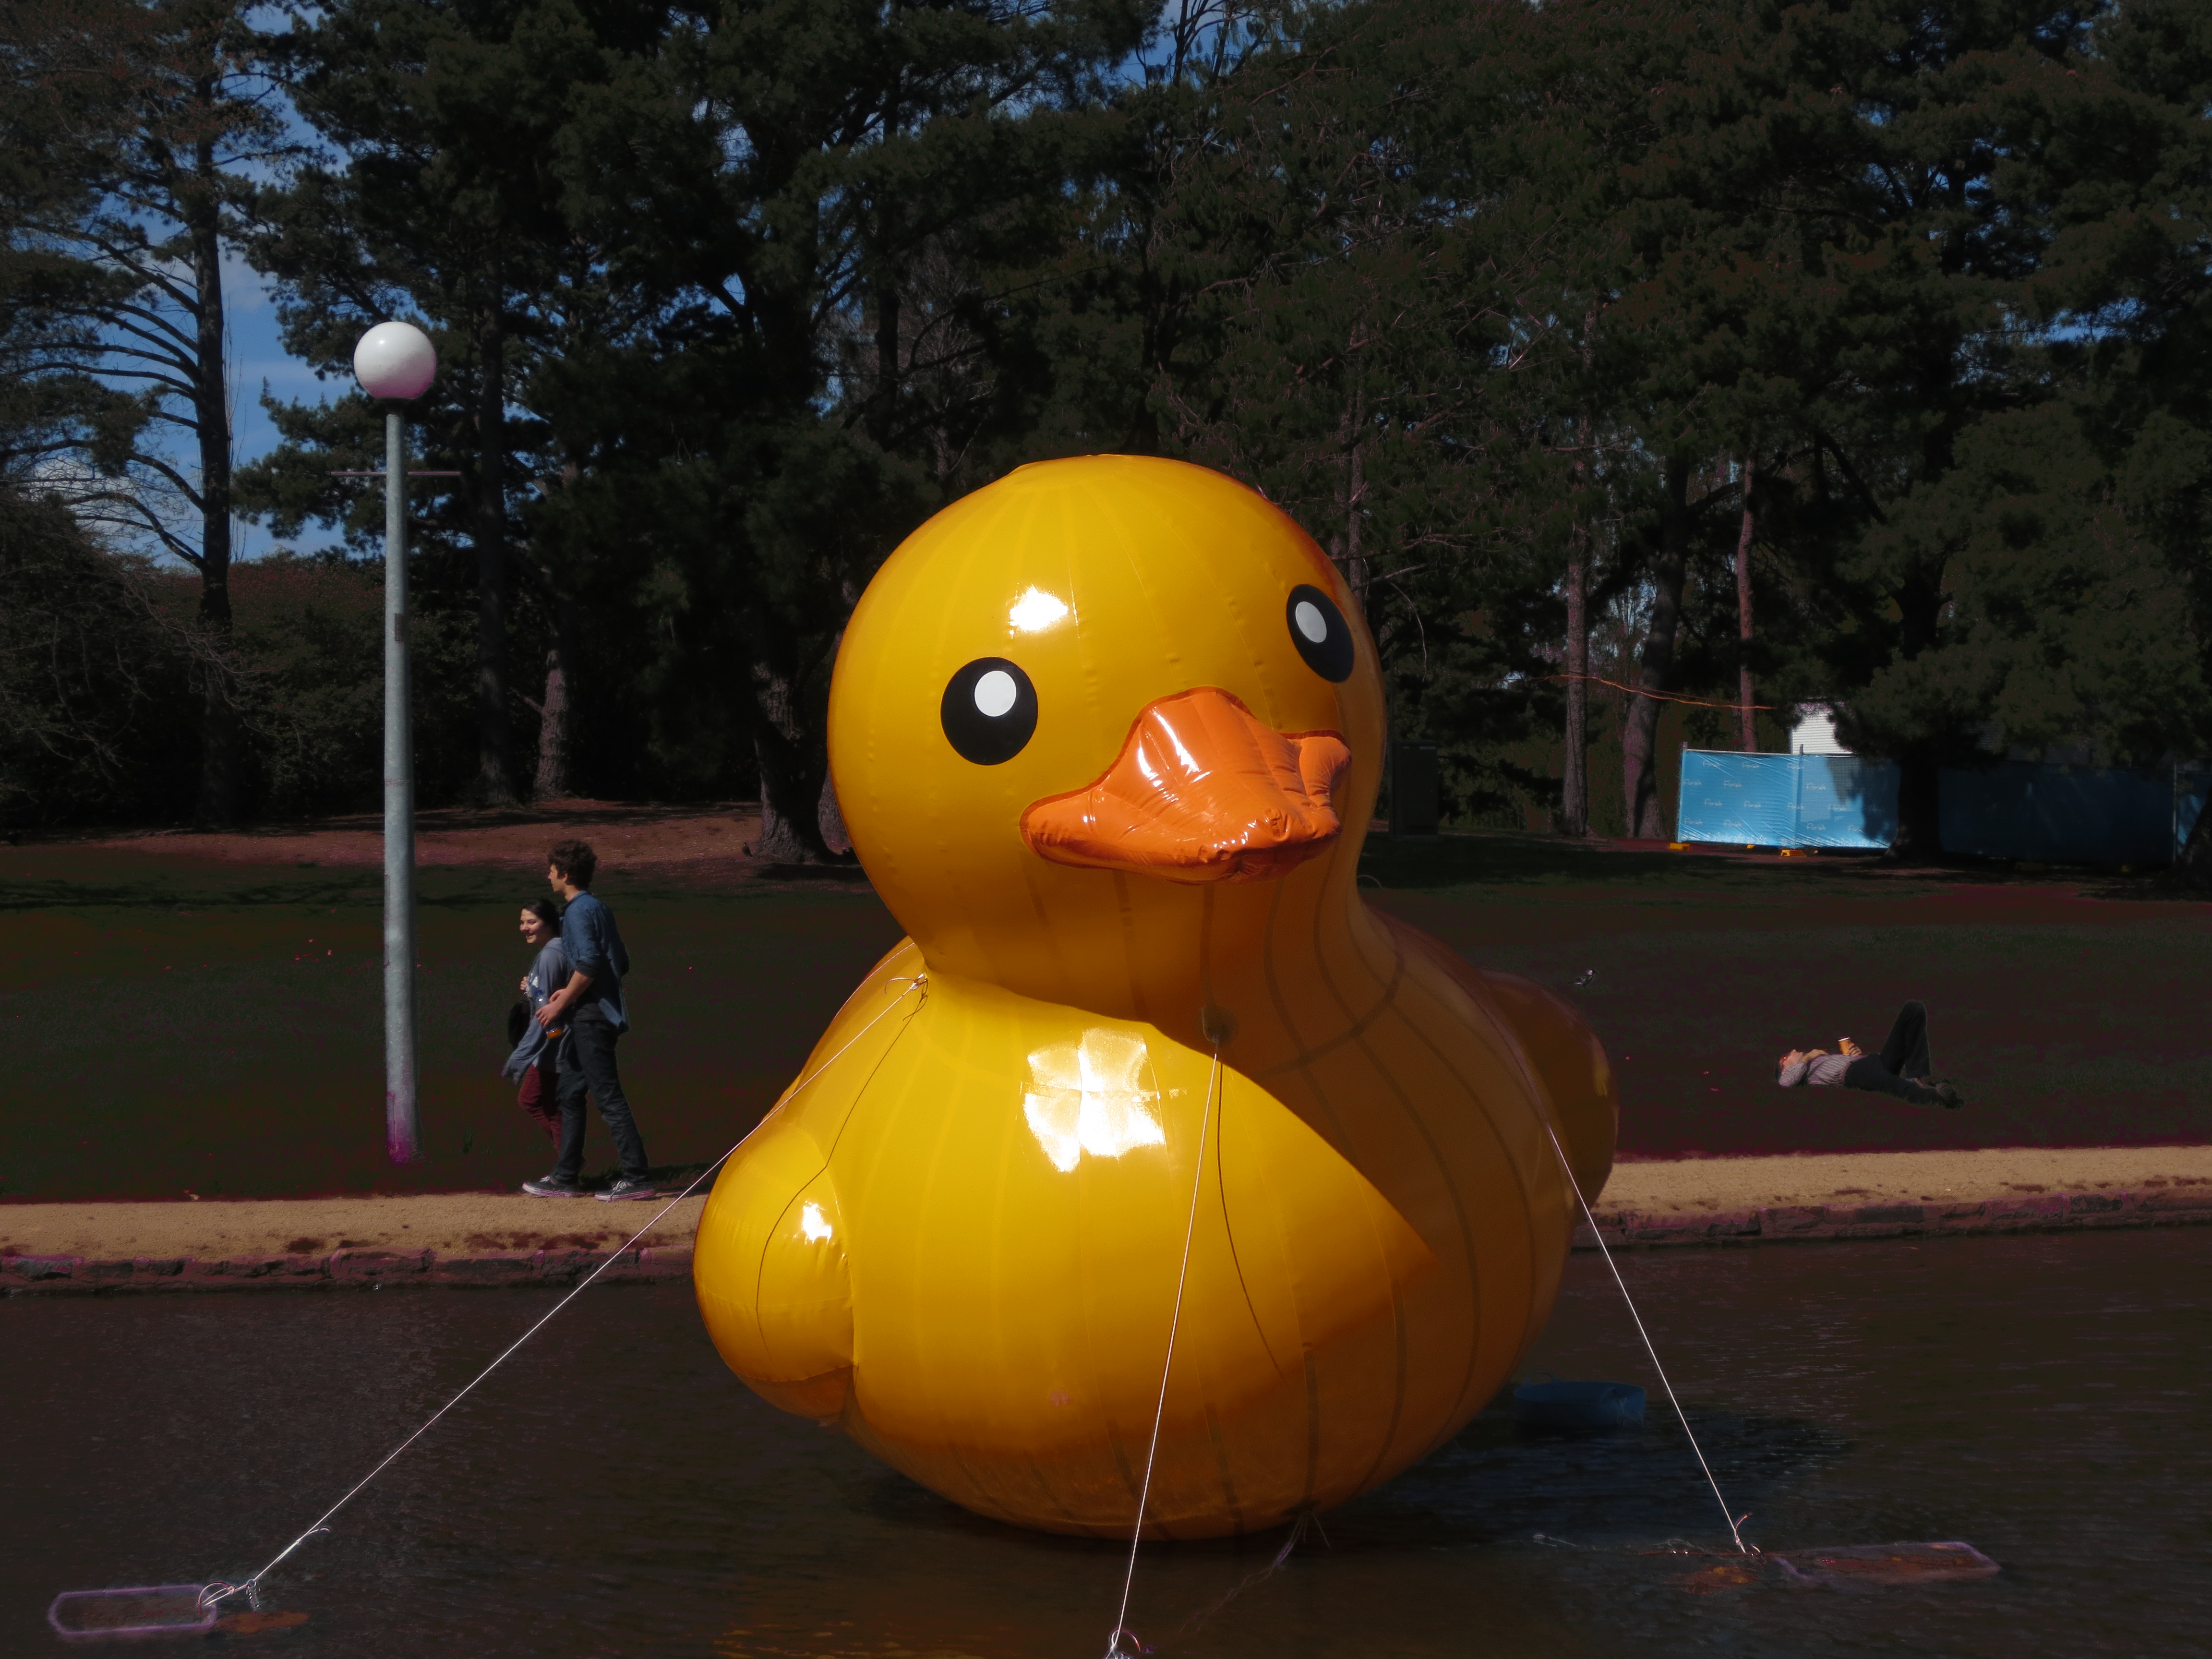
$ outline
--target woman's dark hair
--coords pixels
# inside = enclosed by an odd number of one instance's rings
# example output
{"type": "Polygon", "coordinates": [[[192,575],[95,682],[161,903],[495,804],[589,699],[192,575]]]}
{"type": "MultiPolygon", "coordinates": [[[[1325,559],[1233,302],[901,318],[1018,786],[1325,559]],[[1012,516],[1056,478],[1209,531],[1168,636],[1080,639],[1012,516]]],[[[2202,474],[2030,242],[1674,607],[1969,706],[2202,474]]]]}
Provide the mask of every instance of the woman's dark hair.
{"type": "Polygon", "coordinates": [[[526,901],[521,908],[538,918],[548,928],[550,933],[556,936],[560,933],[562,907],[552,898],[540,897],[526,901]]]}
{"type": "Polygon", "coordinates": [[[589,888],[596,871],[596,856],[589,844],[580,840],[566,840],[555,845],[549,854],[549,865],[564,878],[580,890],[589,888]]]}

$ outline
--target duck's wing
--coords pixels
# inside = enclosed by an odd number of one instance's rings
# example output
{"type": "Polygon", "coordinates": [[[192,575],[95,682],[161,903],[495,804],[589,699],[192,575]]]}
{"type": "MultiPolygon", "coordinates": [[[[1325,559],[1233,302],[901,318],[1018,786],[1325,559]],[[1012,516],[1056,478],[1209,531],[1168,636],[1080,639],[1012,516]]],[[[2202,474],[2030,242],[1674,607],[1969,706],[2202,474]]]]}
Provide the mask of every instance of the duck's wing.
{"type": "Polygon", "coordinates": [[[702,1218],[695,1256],[695,1288],[708,1333],[727,1364],[751,1388],[780,1408],[830,1423],[841,1417],[848,1397],[853,1355],[853,1316],[844,1224],[832,1176],[813,1141],[801,1128],[787,1127],[748,1147],[748,1156],[725,1173],[702,1218]]]}
{"type": "Polygon", "coordinates": [[[791,1088],[724,1168],[702,1215],[695,1250],[695,1286],[708,1332],[726,1362],[751,1388],[781,1408],[830,1423],[842,1417],[849,1390],[853,1352],[853,1320],[846,1227],[829,1161],[838,1135],[876,1067],[921,1001],[919,951],[903,941],[875,968],[834,1020],[791,1088]]]}
{"type": "Polygon", "coordinates": [[[1517,1042],[1532,1075],[1545,1091],[1574,1181],[1586,1200],[1594,1204],[1609,1176],[1619,1130],[1618,1089],[1603,1046],[1579,1012],[1550,990],[1516,975],[1477,968],[1441,941],[1394,916],[1387,920],[1395,935],[1438,964],[1517,1042]]]}

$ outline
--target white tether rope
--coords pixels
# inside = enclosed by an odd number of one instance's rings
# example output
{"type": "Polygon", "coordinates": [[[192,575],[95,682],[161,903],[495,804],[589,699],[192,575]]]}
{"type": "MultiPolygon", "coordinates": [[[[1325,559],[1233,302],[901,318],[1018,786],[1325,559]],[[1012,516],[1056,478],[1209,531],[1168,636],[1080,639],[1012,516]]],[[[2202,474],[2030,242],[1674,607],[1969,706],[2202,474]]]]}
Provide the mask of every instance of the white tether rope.
{"type": "MultiPolygon", "coordinates": [[[[257,1606],[258,1583],[310,1538],[328,1529],[327,1522],[354,1498],[593,1282],[739,1149],[753,1131],[707,1165],[690,1184],[480,1372],[379,1462],[374,1468],[257,1572],[240,1582],[211,1583],[202,1591],[200,1606],[213,1606],[233,1595],[243,1593],[257,1606]]],[[[927,975],[917,975],[906,981],[907,988],[806,1077],[793,1084],[777,1099],[778,1107],[795,1097],[884,1018],[898,1007],[912,990],[926,986],[927,975]]]]}
{"type": "Polygon", "coordinates": [[[1547,1116],[1544,1123],[1570,1187],[1573,1190],[1600,1251],[1610,1270],[1652,1364],[1722,1512],[1739,1553],[1758,1553],[1756,1547],[1744,1544],[1739,1527],[1749,1516],[1734,1516],[1690,1425],[1624,1280],[1574,1176],[1572,1167],[1547,1116]]]}
{"type": "Polygon", "coordinates": [[[1202,1182],[1210,1121],[1221,1077],[1219,1047],[1215,1044],[1201,1127],[1193,1189],[1167,1349],[1124,1584],[1115,1627],[1110,1635],[1105,1659],[1126,1659],[1121,1641],[1126,1634],[1142,1649],[1140,1641],[1125,1626],[1139,1543],[1171,1371],[1202,1182]]]}

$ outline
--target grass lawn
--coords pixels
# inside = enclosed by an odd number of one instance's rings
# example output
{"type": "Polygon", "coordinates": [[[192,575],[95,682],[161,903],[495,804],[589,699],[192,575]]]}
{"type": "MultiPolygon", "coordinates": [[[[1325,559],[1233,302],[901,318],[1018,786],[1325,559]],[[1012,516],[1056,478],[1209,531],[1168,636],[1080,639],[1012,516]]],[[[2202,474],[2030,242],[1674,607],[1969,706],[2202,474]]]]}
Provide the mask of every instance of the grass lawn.
{"type": "MultiPolygon", "coordinates": [[[[418,1029],[424,1159],[396,1170],[382,1156],[380,881],[374,870],[197,866],[168,856],[9,848],[0,866],[0,922],[12,942],[0,970],[0,1019],[24,1079],[0,1126],[0,1195],[7,1199],[225,1197],[505,1188],[550,1165],[549,1144],[500,1077],[506,1013],[531,957],[514,932],[519,904],[543,890],[525,873],[434,866],[420,871],[418,1029]]],[[[652,1158],[661,1165],[714,1156],[767,1108],[859,976],[901,931],[863,884],[813,893],[751,890],[700,893],[613,875],[601,883],[635,961],[623,1069],[652,1158]]],[[[612,1159],[596,1117],[587,1160],[612,1159]]]]}
{"type": "Polygon", "coordinates": [[[2212,965],[2212,904],[2154,896],[2148,880],[2075,874],[2008,879],[2002,872],[1900,872],[1870,858],[1747,859],[1577,849],[1538,837],[1471,836],[1373,849],[1364,866],[1382,885],[1372,896],[1484,965],[1521,974],[1559,990],[1583,1009],[1605,1042],[1622,1082],[1622,1152],[1626,1158],[2027,1146],[2195,1144],[2212,1141],[2212,1054],[2202,1012],[2212,965]],[[1774,1088],[1775,1057],[1790,1047],[1834,1047],[1843,1034],[1876,1051],[1906,998],[1929,1005],[1933,1060],[1969,1097],[1964,1111],[1922,1110],[1861,1091],[1774,1088]]]}
{"type": "MultiPolygon", "coordinates": [[[[1369,896],[1475,959],[1556,987],[1588,1011],[1622,1076],[1625,1155],[2212,1140],[2212,1060],[2199,1033],[2212,945],[2212,906],[2144,898],[2137,884],[1900,876],[1860,860],[1744,860],[1578,849],[1533,836],[1485,836],[1370,848],[1369,896]],[[1907,995],[1930,1005],[1936,1061],[1968,1091],[1965,1112],[1921,1114],[1869,1094],[1773,1089],[1772,1056],[1848,1032],[1872,1048],[1907,995]]],[[[382,1161],[379,877],[359,866],[212,864],[168,852],[38,846],[0,848],[0,1019],[19,1080],[0,1125],[0,1200],[226,1197],[506,1188],[550,1163],[545,1142],[498,1076],[504,1014],[528,957],[513,930],[518,904],[541,890],[531,871],[434,866],[420,872],[422,1164],[397,1170],[382,1161]]],[[[623,1066],[652,1156],[663,1165],[712,1158],[738,1137],[791,1077],[832,1011],[900,930],[864,884],[831,880],[794,890],[616,871],[601,880],[635,958],[623,1066]]],[[[591,1159],[611,1155],[595,1120],[591,1159]]]]}

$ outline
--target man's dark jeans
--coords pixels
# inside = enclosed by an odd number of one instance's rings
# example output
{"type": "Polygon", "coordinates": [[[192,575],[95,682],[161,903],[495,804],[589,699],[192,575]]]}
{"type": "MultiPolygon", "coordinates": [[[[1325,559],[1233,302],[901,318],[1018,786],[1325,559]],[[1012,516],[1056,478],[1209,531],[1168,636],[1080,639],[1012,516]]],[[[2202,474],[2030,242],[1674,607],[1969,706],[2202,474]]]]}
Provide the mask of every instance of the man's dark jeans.
{"type": "Polygon", "coordinates": [[[623,1177],[643,1180],[648,1170],[646,1153],[616,1066],[616,1046],[621,1033],[593,1009],[581,1011],[572,1019],[567,1059],[556,1075],[556,1091],[562,1117],[558,1155],[553,1175],[558,1179],[573,1182],[580,1176],[586,1130],[586,1100],[587,1090],[612,1135],[623,1177]]]}
{"type": "Polygon", "coordinates": [[[1887,1093],[1915,1105],[1942,1105],[1943,1101],[1936,1092],[1917,1081],[1931,1071],[1925,1006],[1916,1000],[1905,1004],[1879,1056],[1863,1056],[1851,1061],[1844,1074],[1845,1087],[1887,1093]]]}

